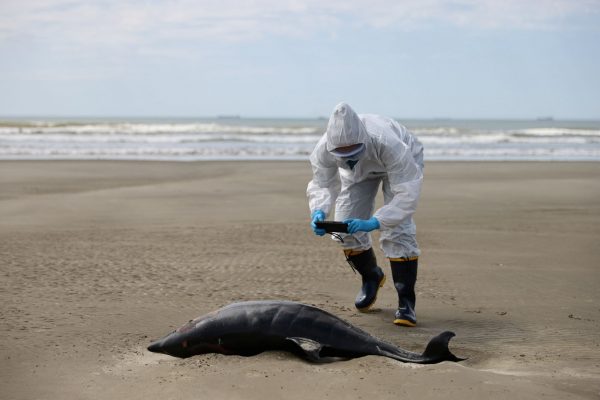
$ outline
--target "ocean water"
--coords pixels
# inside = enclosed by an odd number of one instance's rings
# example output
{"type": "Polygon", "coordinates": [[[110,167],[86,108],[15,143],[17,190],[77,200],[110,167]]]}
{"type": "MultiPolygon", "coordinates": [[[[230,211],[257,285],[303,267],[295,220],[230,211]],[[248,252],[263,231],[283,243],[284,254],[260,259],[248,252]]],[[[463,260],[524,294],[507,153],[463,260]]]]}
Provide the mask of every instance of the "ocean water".
{"type": "MultiPolygon", "coordinates": [[[[205,160],[306,160],[325,129],[327,121],[323,119],[177,118],[146,119],[134,118],[102,119],[79,118],[7,118],[0,121],[0,160],[161,160],[182,161],[205,160]]],[[[600,121],[508,120],[407,120],[397,119],[408,128],[425,144],[425,161],[444,160],[487,160],[600,161],[600,121]]]]}

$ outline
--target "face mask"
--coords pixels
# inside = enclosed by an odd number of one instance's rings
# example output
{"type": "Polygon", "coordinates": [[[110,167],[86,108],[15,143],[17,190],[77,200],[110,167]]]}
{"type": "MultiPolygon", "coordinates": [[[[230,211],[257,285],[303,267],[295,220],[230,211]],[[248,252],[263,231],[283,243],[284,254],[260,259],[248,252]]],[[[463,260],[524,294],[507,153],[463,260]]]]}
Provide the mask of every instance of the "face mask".
{"type": "Polygon", "coordinates": [[[352,171],[354,167],[358,162],[360,160],[346,160],[346,163],[350,168],[352,171]]]}
{"type": "Polygon", "coordinates": [[[354,166],[358,163],[364,152],[364,147],[363,150],[360,152],[350,157],[337,157],[338,163],[339,166],[343,168],[348,168],[353,171],[354,166]]]}

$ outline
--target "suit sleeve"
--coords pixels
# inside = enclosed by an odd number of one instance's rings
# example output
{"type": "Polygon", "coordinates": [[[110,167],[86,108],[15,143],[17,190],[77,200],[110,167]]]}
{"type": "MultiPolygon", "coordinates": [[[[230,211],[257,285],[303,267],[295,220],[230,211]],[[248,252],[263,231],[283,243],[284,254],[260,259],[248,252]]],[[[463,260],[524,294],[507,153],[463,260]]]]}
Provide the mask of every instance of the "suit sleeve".
{"type": "Polygon", "coordinates": [[[312,179],[308,184],[306,192],[307,194],[311,214],[316,210],[321,210],[327,215],[329,215],[339,194],[341,185],[337,166],[334,159],[328,153],[325,146],[325,142],[322,137],[310,157],[313,175],[312,179]]]}
{"type": "Polygon", "coordinates": [[[382,144],[379,150],[381,159],[386,168],[390,187],[393,197],[391,201],[376,211],[374,215],[379,221],[382,228],[393,228],[412,216],[416,210],[421,191],[423,178],[422,169],[415,160],[410,149],[399,138],[389,138],[385,144],[382,144]]]}

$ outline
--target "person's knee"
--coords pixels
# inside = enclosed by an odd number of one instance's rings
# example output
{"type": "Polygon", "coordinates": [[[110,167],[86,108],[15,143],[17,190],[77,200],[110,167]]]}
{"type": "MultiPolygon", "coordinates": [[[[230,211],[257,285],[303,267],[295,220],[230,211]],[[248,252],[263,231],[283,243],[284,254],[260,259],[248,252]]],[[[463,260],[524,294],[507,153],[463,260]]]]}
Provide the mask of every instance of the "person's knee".
{"type": "Polygon", "coordinates": [[[420,256],[421,252],[416,241],[414,237],[408,237],[401,240],[382,240],[380,243],[381,247],[386,257],[390,259],[411,258],[420,256]]]}
{"type": "Polygon", "coordinates": [[[340,240],[336,241],[345,249],[359,249],[366,250],[372,246],[372,242],[370,234],[365,232],[358,232],[352,235],[348,234],[340,234],[340,240]]]}

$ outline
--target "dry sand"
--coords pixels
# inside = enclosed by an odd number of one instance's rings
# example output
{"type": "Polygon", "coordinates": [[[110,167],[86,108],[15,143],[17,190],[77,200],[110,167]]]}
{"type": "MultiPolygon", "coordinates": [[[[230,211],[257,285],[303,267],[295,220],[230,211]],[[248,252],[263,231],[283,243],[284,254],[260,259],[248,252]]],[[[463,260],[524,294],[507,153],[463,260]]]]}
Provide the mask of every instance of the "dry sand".
{"type": "MultiPolygon", "coordinates": [[[[331,240],[314,236],[309,229],[305,189],[311,171],[306,162],[209,162],[187,163],[132,162],[0,162],[0,356],[0,398],[5,399],[308,399],[410,399],[600,398],[600,163],[428,163],[425,186],[417,216],[418,236],[423,252],[417,290],[418,328],[396,328],[391,322],[396,300],[391,278],[382,291],[375,312],[361,315],[352,308],[358,281],[331,240]],[[431,336],[448,329],[458,333],[450,346],[455,354],[469,357],[468,361],[417,367],[376,356],[316,366],[285,353],[271,352],[249,358],[208,354],[184,360],[148,353],[144,346],[190,319],[236,300],[289,299],[317,305],[386,340],[419,352],[431,336]]],[[[377,249],[380,263],[389,271],[381,252],[377,249]]]]}

